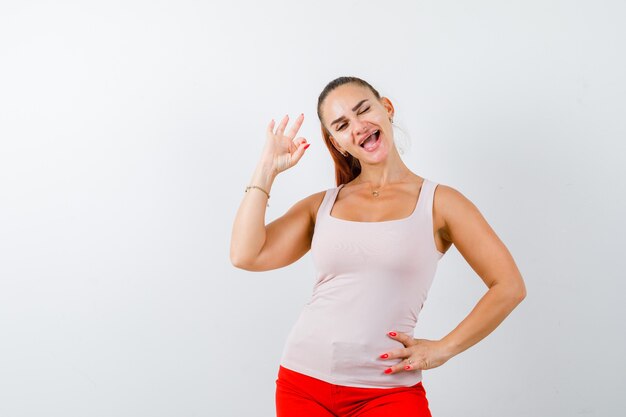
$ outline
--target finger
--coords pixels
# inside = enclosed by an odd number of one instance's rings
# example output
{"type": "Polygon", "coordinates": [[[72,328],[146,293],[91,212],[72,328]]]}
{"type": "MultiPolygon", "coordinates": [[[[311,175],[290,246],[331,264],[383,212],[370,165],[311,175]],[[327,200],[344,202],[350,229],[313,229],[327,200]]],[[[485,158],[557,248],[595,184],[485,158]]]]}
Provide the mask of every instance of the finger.
{"type": "Polygon", "coordinates": [[[283,136],[285,127],[286,127],[289,117],[288,115],[285,115],[278,126],[276,133],[277,136],[283,136]]]}
{"type": "Polygon", "coordinates": [[[430,368],[429,367],[425,359],[417,360],[412,359],[408,358],[407,360],[402,363],[404,363],[404,367],[402,368],[406,371],[423,370],[430,368]]]}
{"type": "Polygon", "coordinates": [[[413,353],[407,348],[402,348],[400,349],[395,350],[387,352],[386,352],[380,355],[380,359],[390,359],[405,358],[409,356],[413,353]]]}
{"type": "Polygon", "coordinates": [[[399,363],[389,367],[383,372],[386,374],[394,374],[396,373],[405,371],[405,367],[408,363],[404,361],[399,362],[399,363]]]}
{"type": "Polygon", "coordinates": [[[267,133],[269,133],[273,134],[273,130],[275,122],[274,119],[271,119],[271,120],[267,127],[267,133]]]}
{"type": "Polygon", "coordinates": [[[398,341],[402,343],[406,346],[410,346],[414,344],[413,339],[414,341],[413,337],[408,335],[404,333],[392,331],[387,333],[387,335],[393,339],[398,341]]]}
{"type": "Polygon", "coordinates": [[[301,143],[307,144],[307,140],[303,137],[298,137],[292,141],[296,147],[300,146],[301,143]]]}
{"type": "Polygon", "coordinates": [[[392,374],[400,372],[409,371],[413,371],[421,369],[426,369],[425,362],[424,360],[418,360],[410,358],[406,358],[406,359],[386,369],[384,373],[388,374],[392,374]]]}
{"type": "Polygon", "coordinates": [[[295,137],[303,122],[304,116],[302,112],[296,119],[294,123],[290,128],[286,136],[290,138],[294,138],[295,137]]]}
{"type": "Polygon", "coordinates": [[[296,150],[292,155],[292,159],[294,166],[300,160],[303,155],[305,151],[305,150],[311,145],[305,142],[307,141],[301,141],[300,144],[296,150]]]}

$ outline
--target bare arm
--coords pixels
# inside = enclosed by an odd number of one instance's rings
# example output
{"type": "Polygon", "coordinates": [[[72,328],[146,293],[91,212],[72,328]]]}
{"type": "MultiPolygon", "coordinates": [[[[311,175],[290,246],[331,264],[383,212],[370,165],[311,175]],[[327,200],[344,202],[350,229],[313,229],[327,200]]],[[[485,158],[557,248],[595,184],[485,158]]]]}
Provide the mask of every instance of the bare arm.
{"type": "MultiPolygon", "coordinates": [[[[278,268],[290,264],[302,256],[309,249],[313,226],[312,207],[316,200],[314,195],[297,203],[284,215],[266,226],[265,221],[267,197],[263,191],[253,188],[245,193],[235,218],[231,235],[230,258],[233,265],[246,270],[260,271],[278,268]]],[[[301,114],[287,134],[283,133],[289,118],[285,116],[274,133],[274,121],[268,125],[266,145],[261,158],[251,178],[250,185],[258,186],[269,193],[275,178],[281,172],[295,165],[299,160],[308,146],[304,138],[293,139],[304,120],[301,114]]]]}
{"type": "Polygon", "coordinates": [[[403,343],[406,347],[382,354],[384,359],[406,359],[388,368],[387,373],[392,374],[397,372],[421,369],[431,369],[441,365],[451,358],[479,342],[494,330],[526,296],[525,283],[509,251],[486,221],[475,205],[458,191],[451,187],[439,185],[435,195],[436,210],[442,213],[445,223],[442,235],[449,241],[453,243],[472,268],[488,287],[486,294],[481,298],[473,309],[457,327],[440,340],[414,339],[409,335],[398,332],[391,332],[388,336],[403,343]]]}
{"type": "Polygon", "coordinates": [[[496,328],[526,296],[525,284],[512,256],[504,244],[486,221],[475,205],[458,191],[450,187],[443,186],[441,196],[446,203],[441,206],[446,224],[445,229],[450,240],[489,289],[465,319],[452,331],[442,339],[452,356],[464,351],[484,338],[496,328]]]}

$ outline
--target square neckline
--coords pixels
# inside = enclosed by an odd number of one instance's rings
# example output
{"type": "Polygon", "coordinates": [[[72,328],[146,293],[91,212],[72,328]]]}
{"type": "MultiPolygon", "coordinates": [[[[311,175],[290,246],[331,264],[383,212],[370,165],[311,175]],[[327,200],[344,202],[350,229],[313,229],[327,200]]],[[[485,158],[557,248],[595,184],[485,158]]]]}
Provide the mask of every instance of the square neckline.
{"type": "Polygon", "coordinates": [[[423,190],[427,180],[428,179],[424,178],[423,179],[415,204],[411,213],[407,216],[403,218],[377,221],[362,221],[343,219],[336,217],[332,216],[331,213],[336,201],[338,194],[341,189],[345,184],[339,185],[335,190],[334,195],[332,199],[329,203],[329,209],[325,211],[328,217],[336,221],[343,222],[361,224],[385,224],[399,222],[404,222],[409,220],[413,218],[416,214],[421,203],[422,199],[423,190]]]}

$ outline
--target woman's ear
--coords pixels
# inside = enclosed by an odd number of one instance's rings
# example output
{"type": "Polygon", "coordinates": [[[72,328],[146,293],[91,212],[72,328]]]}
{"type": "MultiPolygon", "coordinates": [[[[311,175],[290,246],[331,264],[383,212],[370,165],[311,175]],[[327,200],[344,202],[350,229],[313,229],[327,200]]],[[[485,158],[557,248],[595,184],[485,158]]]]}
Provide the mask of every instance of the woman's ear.
{"type": "Polygon", "coordinates": [[[344,151],[338,144],[334,138],[335,137],[329,136],[329,139],[336,150],[344,156],[347,156],[347,152],[344,151]]]}
{"type": "Polygon", "coordinates": [[[395,112],[395,111],[394,107],[391,101],[386,97],[381,97],[381,102],[382,104],[385,108],[387,111],[389,119],[393,119],[395,112]]]}

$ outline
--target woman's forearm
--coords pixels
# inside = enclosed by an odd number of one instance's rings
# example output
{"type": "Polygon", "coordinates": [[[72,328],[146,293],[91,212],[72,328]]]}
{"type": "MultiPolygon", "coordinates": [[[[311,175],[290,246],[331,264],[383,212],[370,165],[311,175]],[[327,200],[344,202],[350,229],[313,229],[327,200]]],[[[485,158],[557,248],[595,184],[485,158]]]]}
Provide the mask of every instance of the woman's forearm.
{"type": "Polygon", "coordinates": [[[514,290],[507,286],[502,284],[496,284],[491,287],[479,301],[474,308],[458,326],[441,340],[447,347],[449,356],[452,357],[462,352],[480,341],[493,331],[525,297],[525,290],[514,290]]]}
{"type": "MultiPolygon", "coordinates": [[[[262,190],[252,188],[245,192],[234,221],[231,238],[230,255],[231,262],[236,266],[242,266],[258,255],[264,245],[266,236],[265,221],[265,215],[268,198],[262,190]]],[[[249,184],[260,187],[269,193],[271,189],[275,176],[269,164],[262,161],[257,165],[249,184]]]]}

